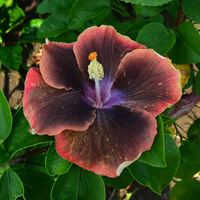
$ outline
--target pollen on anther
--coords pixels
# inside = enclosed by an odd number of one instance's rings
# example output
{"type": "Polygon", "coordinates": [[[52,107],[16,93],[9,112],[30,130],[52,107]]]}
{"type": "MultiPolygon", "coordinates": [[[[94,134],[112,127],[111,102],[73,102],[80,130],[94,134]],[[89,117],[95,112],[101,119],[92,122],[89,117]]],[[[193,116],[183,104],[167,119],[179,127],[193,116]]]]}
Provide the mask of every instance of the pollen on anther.
{"type": "Polygon", "coordinates": [[[93,52],[89,54],[88,59],[90,60],[94,60],[97,56],[97,52],[93,52]]]}

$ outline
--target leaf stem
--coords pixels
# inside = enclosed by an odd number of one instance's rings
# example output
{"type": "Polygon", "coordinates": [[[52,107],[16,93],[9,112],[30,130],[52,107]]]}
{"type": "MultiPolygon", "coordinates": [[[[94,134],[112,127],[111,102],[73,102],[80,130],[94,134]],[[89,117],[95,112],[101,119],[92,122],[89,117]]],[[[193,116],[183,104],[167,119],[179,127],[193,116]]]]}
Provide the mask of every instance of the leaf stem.
{"type": "Polygon", "coordinates": [[[185,14],[183,9],[182,6],[182,4],[179,8],[178,13],[177,20],[176,18],[175,25],[176,30],[181,24],[183,20],[185,14]]]}
{"type": "MultiPolygon", "coordinates": [[[[48,150],[49,146],[47,146],[40,149],[37,149],[30,152],[28,152],[22,155],[12,159],[8,162],[8,166],[9,165],[16,164],[23,164],[26,162],[23,160],[37,155],[45,152],[48,150]]],[[[6,164],[0,165],[0,169],[2,167],[5,167],[7,164],[6,162],[6,164]]]]}

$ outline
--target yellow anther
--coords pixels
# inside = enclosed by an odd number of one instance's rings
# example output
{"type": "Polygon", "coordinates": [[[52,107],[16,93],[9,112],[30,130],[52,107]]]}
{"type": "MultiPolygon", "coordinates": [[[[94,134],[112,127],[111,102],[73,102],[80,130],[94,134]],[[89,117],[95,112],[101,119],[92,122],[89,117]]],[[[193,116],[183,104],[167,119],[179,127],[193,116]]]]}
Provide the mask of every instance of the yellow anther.
{"type": "Polygon", "coordinates": [[[96,56],[97,58],[97,53],[95,52],[91,52],[93,53],[90,53],[89,57],[88,57],[91,61],[88,67],[89,78],[91,79],[98,80],[102,80],[102,79],[104,76],[103,66],[97,61],[96,56]]]}

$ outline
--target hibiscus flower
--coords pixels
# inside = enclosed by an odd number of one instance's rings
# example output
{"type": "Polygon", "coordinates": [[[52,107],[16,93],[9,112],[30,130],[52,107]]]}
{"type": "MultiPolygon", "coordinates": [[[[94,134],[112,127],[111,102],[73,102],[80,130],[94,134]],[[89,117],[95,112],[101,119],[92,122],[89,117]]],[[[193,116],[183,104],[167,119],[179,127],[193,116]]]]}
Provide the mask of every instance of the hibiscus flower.
{"type": "Polygon", "coordinates": [[[115,177],[119,175],[123,169],[137,159],[141,153],[150,149],[157,131],[156,132],[157,125],[155,117],[180,99],[181,95],[181,79],[179,71],[174,68],[169,59],[162,56],[125,36],[120,35],[112,26],[104,26],[98,27],[90,27],[80,34],[77,41],[71,44],[50,42],[49,39],[43,46],[40,68],[31,68],[28,73],[25,84],[25,90],[23,98],[23,105],[24,113],[30,125],[30,133],[35,134],[42,135],[46,134],[51,136],[55,135],[56,141],[56,150],[62,157],[86,169],[101,175],[106,175],[110,177],[115,177]]]}

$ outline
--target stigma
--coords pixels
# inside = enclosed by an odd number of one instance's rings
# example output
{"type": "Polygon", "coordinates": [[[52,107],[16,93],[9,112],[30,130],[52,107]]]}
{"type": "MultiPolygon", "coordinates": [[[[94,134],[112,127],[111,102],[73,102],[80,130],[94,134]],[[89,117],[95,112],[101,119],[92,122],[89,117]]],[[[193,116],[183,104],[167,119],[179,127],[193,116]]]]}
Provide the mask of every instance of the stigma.
{"type": "Polygon", "coordinates": [[[89,54],[88,59],[91,60],[90,64],[88,66],[88,70],[89,78],[94,80],[95,82],[95,88],[96,94],[95,107],[101,108],[102,106],[102,104],[100,94],[100,89],[99,82],[104,76],[103,66],[97,61],[97,52],[93,52],[89,54]]]}

